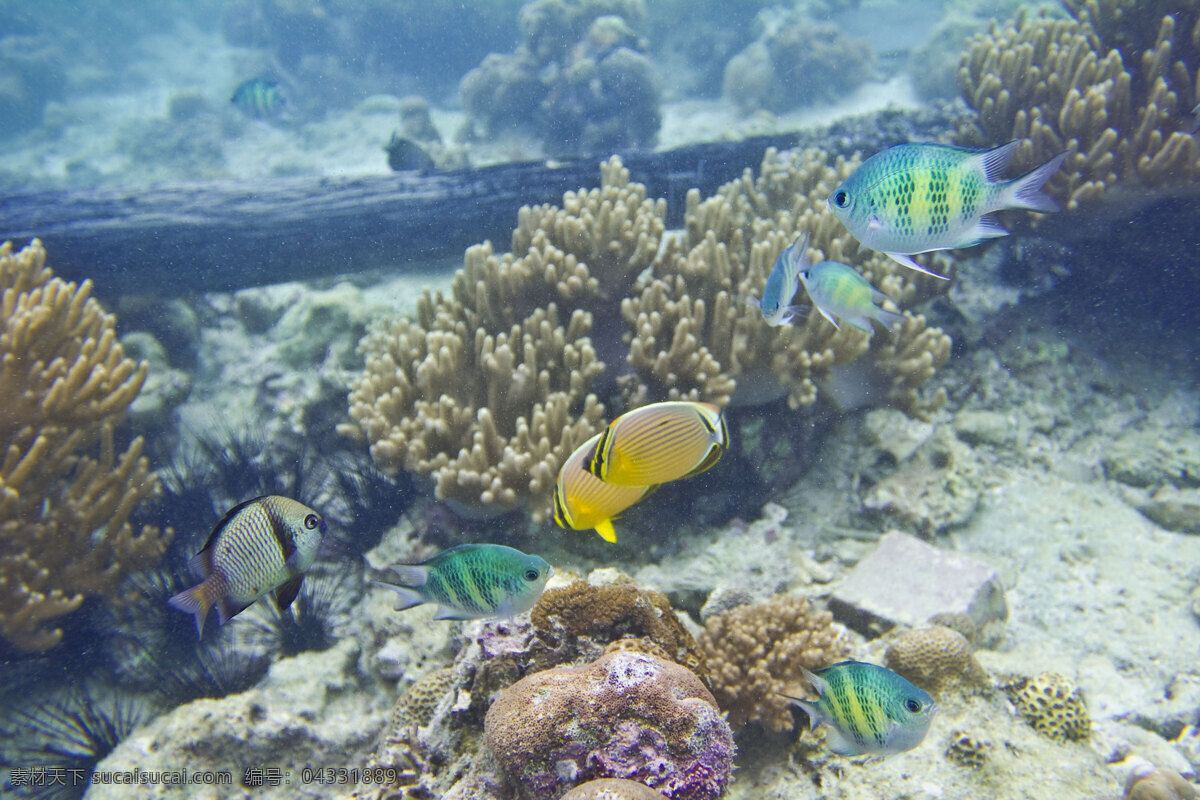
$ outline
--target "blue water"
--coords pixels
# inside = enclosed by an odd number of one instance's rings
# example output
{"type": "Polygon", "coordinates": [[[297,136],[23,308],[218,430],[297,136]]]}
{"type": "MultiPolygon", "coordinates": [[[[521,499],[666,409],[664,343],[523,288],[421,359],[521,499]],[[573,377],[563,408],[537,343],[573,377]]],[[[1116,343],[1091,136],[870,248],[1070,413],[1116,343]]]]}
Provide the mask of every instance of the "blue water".
{"type": "MultiPolygon", "coordinates": [[[[615,626],[532,666],[531,624],[431,620],[432,607],[395,613],[372,582],[389,562],[416,563],[456,544],[488,541],[543,555],[556,569],[552,589],[611,567],[666,598],[695,634],[721,609],[803,594],[822,609],[888,530],[902,531],[996,571],[1009,611],[970,644],[986,678],[973,688],[936,691],[940,715],[919,747],[868,766],[832,755],[797,708],[791,726],[718,704],[741,684],[718,676],[712,703],[736,722],[736,772],[697,794],[633,766],[625,774],[670,797],[1120,797],[1145,775],[1195,786],[1200,765],[1200,498],[1197,180],[1197,2],[1038,5],[1007,0],[814,0],[785,4],[666,0],[27,2],[0,3],[0,243],[0,465],[0,774],[11,797],[294,797],[380,796],[358,771],[408,749],[407,797],[555,798],[586,778],[617,775],[602,756],[544,774],[495,761],[483,736],[487,705],[522,674],[593,662],[610,639],[641,635],[615,626]],[[1128,112],[1117,80],[1079,68],[1080,88],[1108,117],[1061,114],[1053,78],[1034,112],[1049,126],[1018,150],[1006,179],[1072,150],[1046,189],[1060,213],[1001,212],[1006,237],[917,257],[950,280],[926,278],[858,245],[824,200],[859,160],[906,141],[994,148],[1021,132],[997,102],[1023,103],[1017,72],[994,84],[977,75],[983,38],[1021,20],[1026,41],[1040,30],[1088,41],[1131,74],[1128,112]],[[711,470],[658,487],[616,518],[617,543],[555,524],[553,482],[572,450],[626,410],[681,397],[722,406],[731,439],[711,470]],[[232,507],[265,494],[291,497],[320,512],[330,530],[290,609],[264,596],[221,625],[210,615],[203,631],[167,602],[213,569],[191,562],[232,507]],[[807,232],[825,259],[840,253],[908,316],[900,332],[835,330],[800,288],[794,325],[768,329],[753,305],[779,252],[807,232]],[[1092,725],[1087,740],[1063,743],[1037,733],[1015,710],[1016,685],[1050,671],[1082,690],[1092,725]],[[459,695],[416,729],[392,730],[391,708],[410,686],[454,664],[459,695]],[[603,229],[623,180],[607,159],[616,155],[655,205],[629,201],[624,234],[603,229]],[[150,770],[139,795],[104,785],[129,769],[150,770]],[[1148,56],[1174,26],[1173,49],[1153,76],[1148,56]],[[984,743],[981,768],[958,762],[965,738],[984,743]],[[794,178],[808,157],[824,165],[822,181],[794,178]],[[167,772],[188,769],[208,777],[168,788],[167,772]],[[514,665],[481,688],[487,664],[514,665]],[[543,386],[568,398],[551,412],[543,386]],[[50,273],[27,269],[43,248],[50,273]]],[[[896,598],[885,626],[863,627],[839,611],[849,657],[880,664],[927,593],[961,611],[951,575],[896,598]]],[[[796,653],[771,663],[799,677],[796,653]]]]}

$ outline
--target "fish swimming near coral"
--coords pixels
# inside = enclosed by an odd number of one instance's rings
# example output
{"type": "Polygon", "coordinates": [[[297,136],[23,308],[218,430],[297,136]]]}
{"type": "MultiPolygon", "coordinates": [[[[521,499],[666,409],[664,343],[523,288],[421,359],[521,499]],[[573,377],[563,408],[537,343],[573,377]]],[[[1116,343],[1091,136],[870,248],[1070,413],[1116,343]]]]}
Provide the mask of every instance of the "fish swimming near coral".
{"type": "Polygon", "coordinates": [[[613,543],[617,541],[613,520],[617,515],[646,496],[655,487],[639,486],[622,486],[603,481],[585,470],[585,461],[590,458],[602,434],[596,434],[575,450],[560,468],[553,496],[553,519],[559,527],[581,530],[594,529],[606,541],[613,543]]]}
{"type": "Polygon", "coordinates": [[[290,498],[272,495],[253,498],[234,507],[218,522],[203,547],[189,563],[203,578],[202,582],[170,598],[168,602],[177,609],[194,615],[200,635],[210,608],[216,605],[221,625],[269,592],[273,592],[277,607],[282,611],[290,605],[299,592],[304,573],[314,561],[327,526],[322,516],[309,507],[290,498]]]}
{"type": "Polygon", "coordinates": [[[708,403],[687,401],[667,401],[642,406],[619,416],[603,431],[592,455],[585,463],[586,470],[603,481],[623,486],[650,486],[696,475],[715,465],[729,444],[729,434],[721,408],[708,403]]]}
{"type": "Polygon", "coordinates": [[[244,113],[255,119],[262,120],[280,117],[287,109],[288,105],[286,98],[279,86],[279,82],[260,77],[244,81],[236,88],[231,98],[231,103],[244,113]]]}
{"type": "Polygon", "coordinates": [[[819,313],[837,328],[839,318],[852,327],[867,333],[872,333],[871,320],[876,320],[882,325],[892,330],[904,320],[903,315],[883,309],[879,304],[891,298],[871,285],[864,277],[853,268],[843,263],[826,260],[799,272],[798,277],[819,313]]]}
{"type": "Polygon", "coordinates": [[[435,162],[421,146],[410,139],[400,136],[394,131],[388,143],[383,149],[388,155],[388,165],[394,171],[414,171],[424,174],[434,170],[435,162]]]}
{"type": "Polygon", "coordinates": [[[749,303],[759,308],[766,323],[773,327],[788,324],[802,310],[802,306],[792,305],[791,302],[799,286],[799,274],[811,266],[806,254],[811,236],[807,234],[798,238],[779,255],[767,279],[761,299],[755,298],[747,298],[749,303]]]}
{"type": "Polygon", "coordinates": [[[991,150],[979,150],[929,143],[901,144],[870,157],[831,193],[827,204],[834,214],[862,244],[886,254],[902,265],[939,278],[945,277],[920,266],[910,255],[938,250],[970,247],[982,241],[1008,234],[992,212],[1017,208],[1049,213],[1060,209],[1055,201],[1041,191],[1044,184],[1059,168],[1068,153],[1062,153],[1023,176],[1008,181],[1000,179],[1021,142],[1014,141],[991,150]]]}
{"type": "Polygon", "coordinates": [[[937,707],[930,695],[893,671],[864,662],[844,661],[813,673],[804,669],[805,676],[818,695],[816,702],[784,695],[805,710],[813,730],[819,723],[826,726],[828,745],[833,752],[845,756],[867,755],[877,757],[900,753],[914,748],[923,741],[937,707]]]}
{"type": "Polygon", "coordinates": [[[461,620],[510,617],[528,610],[535,604],[552,572],[551,566],[538,555],[529,555],[510,547],[493,544],[466,544],[450,548],[419,564],[390,566],[387,578],[375,582],[398,593],[402,600],[395,610],[400,611],[426,603],[436,603],[438,607],[433,619],[461,620]]]}

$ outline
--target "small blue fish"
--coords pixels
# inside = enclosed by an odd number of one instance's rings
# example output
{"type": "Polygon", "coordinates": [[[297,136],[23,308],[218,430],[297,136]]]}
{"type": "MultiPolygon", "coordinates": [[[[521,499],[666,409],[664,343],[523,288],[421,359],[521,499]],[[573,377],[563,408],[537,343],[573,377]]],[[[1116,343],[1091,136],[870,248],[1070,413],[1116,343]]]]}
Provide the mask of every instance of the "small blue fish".
{"type": "Polygon", "coordinates": [[[790,305],[799,285],[799,274],[810,266],[806,255],[811,235],[806,234],[798,238],[779,255],[767,279],[761,299],[748,298],[749,303],[759,307],[765,322],[770,326],[779,326],[787,324],[802,310],[802,306],[790,305]]]}
{"type": "Polygon", "coordinates": [[[310,508],[292,499],[279,496],[262,496],[244,502],[231,509],[217,524],[203,547],[190,562],[192,569],[204,577],[201,583],[170,598],[168,602],[177,609],[194,615],[200,635],[210,608],[217,605],[221,625],[269,592],[273,592],[277,607],[282,611],[290,605],[298,594],[305,571],[312,565],[327,527],[322,517],[310,508]]]}
{"type": "Polygon", "coordinates": [[[1016,141],[986,151],[929,143],[900,144],[869,158],[832,192],[827,202],[831,211],[862,244],[886,254],[902,265],[939,278],[945,277],[923,268],[910,255],[938,250],[970,247],[986,239],[1008,235],[992,212],[1011,209],[1051,212],[1059,210],[1057,204],[1040,190],[1068,156],[1065,151],[1020,178],[1006,181],[999,178],[1009,164],[1020,142],[1016,141]]]}
{"type": "Polygon", "coordinates": [[[254,119],[262,120],[280,117],[287,108],[288,102],[279,87],[278,82],[259,77],[244,82],[236,88],[230,101],[243,112],[254,119]]]}
{"type": "Polygon", "coordinates": [[[835,326],[839,327],[836,316],[853,328],[872,334],[872,318],[891,330],[904,321],[903,315],[883,309],[879,304],[892,298],[875,288],[859,273],[848,265],[833,261],[823,261],[800,272],[799,279],[819,313],[835,326]]]}
{"type": "Polygon", "coordinates": [[[804,669],[805,676],[818,695],[816,702],[786,696],[806,711],[812,730],[819,724],[826,724],[827,742],[832,752],[846,756],[870,755],[876,758],[913,749],[923,741],[937,707],[930,695],[891,670],[864,662],[844,661],[813,673],[804,669]]]}
{"type": "Polygon", "coordinates": [[[510,617],[530,609],[535,604],[552,572],[551,566],[538,555],[529,555],[510,547],[492,544],[466,544],[450,548],[419,564],[391,566],[389,579],[375,582],[396,592],[402,597],[397,612],[431,601],[439,606],[433,619],[461,620],[510,617]]]}

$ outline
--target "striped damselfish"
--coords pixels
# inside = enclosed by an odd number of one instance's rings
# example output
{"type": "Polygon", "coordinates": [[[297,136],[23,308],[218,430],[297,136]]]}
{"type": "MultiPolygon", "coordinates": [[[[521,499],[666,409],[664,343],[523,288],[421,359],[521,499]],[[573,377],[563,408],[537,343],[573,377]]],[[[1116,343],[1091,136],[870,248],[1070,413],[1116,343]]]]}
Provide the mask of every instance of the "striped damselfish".
{"type": "Polygon", "coordinates": [[[761,299],[749,298],[749,302],[759,308],[765,322],[772,327],[788,324],[803,309],[790,303],[799,287],[799,275],[811,266],[806,253],[810,239],[810,234],[798,238],[779,255],[766,281],[761,299]]]}
{"type": "Polygon", "coordinates": [[[623,486],[651,486],[701,473],[717,463],[729,443],[728,429],[720,408],[709,403],[686,401],[668,401],[654,403],[631,410],[613,420],[603,432],[584,468],[605,482],[623,486]]]}
{"type": "Polygon", "coordinates": [[[837,261],[822,261],[800,272],[798,276],[812,302],[822,316],[838,328],[838,317],[852,327],[867,333],[872,333],[871,319],[892,330],[905,319],[902,315],[882,308],[879,304],[891,298],[871,285],[863,276],[850,266],[837,261]]]}
{"type": "Polygon", "coordinates": [[[1040,190],[1066,157],[1065,151],[1018,179],[1000,180],[1021,142],[1014,141],[991,150],[978,150],[931,143],[901,144],[870,157],[831,193],[827,203],[835,215],[863,245],[883,252],[904,266],[941,278],[912,259],[910,255],[932,251],[968,247],[1008,233],[991,212],[1009,209],[1023,209],[1044,212],[1058,211],[1058,205],[1040,190]]]}
{"type": "Polygon", "coordinates": [[[813,729],[819,724],[826,724],[827,742],[832,752],[847,756],[885,756],[913,749],[923,741],[937,707],[930,695],[893,671],[879,666],[857,661],[844,661],[813,673],[804,669],[805,676],[818,695],[816,702],[787,696],[805,711],[813,729]]]}
{"type": "Polygon", "coordinates": [[[244,502],[231,509],[216,525],[202,549],[190,560],[191,567],[204,578],[201,583],[170,598],[168,602],[177,609],[193,614],[200,635],[210,608],[216,605],[221,625],[269,592],[273,592],[277,607],[282,611],[290,605],[299,592],[304,572],[312,565],[327,527],[322,517],[312,509],[292,499],[280,496],[262,496],[244,502]]]}
{"type": "Polygon", "coordinates": [[[528,610],[535,604],[552,572],[551,566],[538,555],[529,555],[510,547],[493,544],[464,544],[447,549],[419,564],[390,566],[388,578],[375,582],[398,593],[402,600],[395,610],[400,611],[425,603],[436,603],[438,607],[433,619],[461,620],[510,617],[528,610]]]}
{"type": "Polygon", "coordinates": [[[585,460],[590,459],[602,434],[596,434],[575,450],[564,463],[559,472],[553,496],[553,519],[560,527],[581,530],[593,529],[608,542],[616,543],[617,539],[612,520],[620,513],[640,500],[654,488],[645,486],[623,486],[605,482],[585,470],[585,460]]]}

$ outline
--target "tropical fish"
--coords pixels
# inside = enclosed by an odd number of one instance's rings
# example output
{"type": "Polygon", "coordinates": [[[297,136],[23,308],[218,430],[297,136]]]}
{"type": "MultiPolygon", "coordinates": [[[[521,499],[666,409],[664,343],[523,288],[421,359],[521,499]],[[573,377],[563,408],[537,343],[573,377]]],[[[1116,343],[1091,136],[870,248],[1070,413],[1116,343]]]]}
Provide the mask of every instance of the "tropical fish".
{"type": "Polygon", "coordinates": [[[553,515],[555,523],[561,527],[579,530],[594,529],[606,541],[615,543],[617,538],[612,521],[617,515],[647,495],[655,487],[637,486],[621,486],[603,481],[586,471],[584,465],[591,456],[602,434],[596,434],[575,450],[564,463],[559,472],[553,496],[553,515]]]}
{"type": "Polygon", "coordinates": [[[885,756],[913,749],[924,739],[937,707],[930,695],[893,671],[864,662],[844,661],[813,673],[804,669],[804,675],[818,695],[816,702],[785,695],[803,709],[809,717],[811,730],[821,723],[826,725],[828,745],[838,755],[853,756],[864,755],[885,756]]]}
{"type": "Polygon", "coordinates": [[[779,326],[790,323],[800,310],[800,306],[790,305],[798,288],[799,274],[810,266],[806,254],[811,235],[805,234],[801,240],[800,236],[779,255],[767,279],[761,299],[749,298],[750,303],[760,308],[764,321],[771,326],[779,326]]]}
{"type": "Polygon", "coordinates": [[[216,605],[221,625],[269,592],[273,592],[276,605],[281,611],[287,608],[298,594],[304,573],[314,561],[327,526],[323,518],[312,509],[290,498],[272,495],[253,498],[230,509],[217,524],[203,547],[188,563],[203,578],[202,582],[170,598],[168,602],[177,609],[194,615],[200,635],[211,606],[216,605]]]}
{"type": "Polygon", "coordinates": [[[1009,209],[1024,209],[1045,212],[1059,211],[1057,204],[1040,190],[1066,157],[1065,151],[1020,178],[1004,181],[999,177],[1009,164],[1020,142],[1014,141],[991,150],[977,150],[930,143],[899,144],[868,159],[831,193],[827,203],[835,215],[863,245],[885,253],[902,265],[941,278],[912,259],[911,254],[973,246],[986,239],[1008,235],[992,212],[1009,209]]]}
{"type": "Polygon", "coordinates": [[[538,555],[529,555],[510,547],[492,544],[464,544],[447,549],[419,564],[390,566],[388,579],[375,582],[398,593],[402,599],[397,612],[425,603],[436,603],[438,607],[434,619],[460,620],[510,617],[530,609],[538,599],[552,571],[551,566],[538,555]]]}
{"type": "Polygon", "coordinates": [[[276,81],[258,77],[244,82],[236,88],[231,98],[232,103],[249,116],[261,120],[280,116],[287,109],[287,102],[276,81]]]}
{"type": "Polygon", "coordinates": [[[887,295],[876,289],[857,271],[844,263],[826,260],[801,271],[798,276],[812,302],[822,316],[835,326],[839,327],[836,317],[853,327],[868,333],[872,332],[871,319],[875,320],[891,330],[905,319],[901,314],[885,310],[878,304],[890,299],[887,295]]]}
{"type": "Polygon", "coordinates": [[[603,432],[590,459],[585,462],[585,469],[605,482],[623,486],[650,486],[696,475],[712,467],[720,458],[729,442],[728,430],[721,409],[709,403],[685,401],[669,401],[649,404],[627,412],[611,422],[603,432]]]}
{"type": "Polygon", "coordinates": [[[388,154],[388,165],[394,171],[416,171],[422,174],[432,171],[435,167],[435,162],[420,145],[408,138],[401,137],[395,131],[384,149],[388,154]]]}

